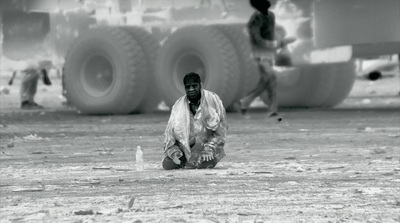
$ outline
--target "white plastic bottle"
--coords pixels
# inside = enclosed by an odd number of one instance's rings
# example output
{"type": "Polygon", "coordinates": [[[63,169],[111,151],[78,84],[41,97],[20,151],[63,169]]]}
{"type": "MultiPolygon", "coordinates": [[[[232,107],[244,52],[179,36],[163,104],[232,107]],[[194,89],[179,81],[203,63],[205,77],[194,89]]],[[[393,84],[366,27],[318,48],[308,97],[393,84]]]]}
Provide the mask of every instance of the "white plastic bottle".
{"type": "Polygon", "coordinates": [[[143,152],[141,148],[141,146],[137,146],[136,153],[136,171],[143,171],[144,169],[144,165],[143,152]]]}

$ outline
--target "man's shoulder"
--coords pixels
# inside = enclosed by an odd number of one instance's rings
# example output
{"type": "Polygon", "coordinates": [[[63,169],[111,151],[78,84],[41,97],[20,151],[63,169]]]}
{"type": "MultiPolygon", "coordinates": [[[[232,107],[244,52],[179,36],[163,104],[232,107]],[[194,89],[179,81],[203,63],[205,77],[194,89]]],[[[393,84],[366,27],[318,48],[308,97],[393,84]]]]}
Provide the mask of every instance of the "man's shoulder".
{"type": "Polygon", "coordinates": [[[177,112],[178,111],[182,109],[185,102],[186,95],[184,96],[183,96],[176,100],[172,107],[171,108],[171,113],[177,112]]]}
{"type": "Polygon", "coordinates": [[[214,100],[219,101],[222,103],[222,101],[217,93],[207,90],[204,90],[204,91],[206,95],[206,97],[211,98],[214,100]]]}
{"type": "Polygon", "coordinates": [[[210,94],[214,96],[219,98],[218,94],[217,94],[214,92],[208,90],[204,90],[204,91],[206,94],[210,94]]]}
{"type": "Polygon", "coordinates": [[[174,104],[180,103],[181,101],[185,100],[186,96],[187,95],[185,95],[181,97],[176,100],[174,104]]]}
{"type": "Polygon", "coordinates": [[[249,21],[249,23],[256,21],[261,19],[261,13],[257,12],[254,12],[250,18],[249,21]]]}
{"type": "Polygon", "coordinates": [[[273,11],[269,11],[268,16],[273,19],[275,19],[275,15],[273,11]]]}

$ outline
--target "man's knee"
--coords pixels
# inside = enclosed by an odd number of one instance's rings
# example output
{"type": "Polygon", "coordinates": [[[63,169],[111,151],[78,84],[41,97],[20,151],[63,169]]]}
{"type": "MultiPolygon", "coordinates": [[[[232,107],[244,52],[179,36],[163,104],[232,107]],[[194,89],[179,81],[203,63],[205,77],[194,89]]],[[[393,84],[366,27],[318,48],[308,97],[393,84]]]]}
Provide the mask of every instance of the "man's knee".
{"type": "Polygon", "coordinates": [[[168,157],[164,157],[162,161],[162,166],[164,170],[166,170],[179,169],[180,167],[176,164],[173,162],[173,160],[168,157]]]}
{"type": "Polygon", "coordinates": [[[163,158],[162,162],[162,166],[164,170],[180,169],[184,167],[185,165],[186,160],[183,155],[180,159],[181,163],[182,164],[177,164],[170,158],[166,156],[166,157],[163,158]]]}

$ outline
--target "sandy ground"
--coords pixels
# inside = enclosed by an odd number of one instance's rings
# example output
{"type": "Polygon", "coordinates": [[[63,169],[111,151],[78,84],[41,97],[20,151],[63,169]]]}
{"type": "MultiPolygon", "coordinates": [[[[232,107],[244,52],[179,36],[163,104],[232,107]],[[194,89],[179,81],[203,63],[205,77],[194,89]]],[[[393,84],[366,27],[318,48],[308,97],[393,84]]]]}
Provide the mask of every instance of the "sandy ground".
{"type": "Polygon", "coordinates": [[[165,171],[161,169],[163,134],[169,115],[169,111],[159,111],[152,114],[113,116],[84,116],[62,106],[60,79],[53,78],[54,85],[49,87],[40,84],[36,101],[47,108],[42,111],[20,111],[18,96],[18,77],[14,86],[6,86],[9,74],[1,73],[0,116],[0,222],[253,222],[400,222],[400,78],[397,72],[373,83],[359,77],[349,98],[336,108],[281,110],[282,122],[265,118],[265,108],[259,100],[255,102],[251,111],[252,118],[247,120],[234,113],[228,113],[228,119],[230,128],[226,146],[227,155],[215,169],[165,171]],[[135,171],[135,148],[140,145],[144,152],[145,170],[140,172],[135,171]]]}

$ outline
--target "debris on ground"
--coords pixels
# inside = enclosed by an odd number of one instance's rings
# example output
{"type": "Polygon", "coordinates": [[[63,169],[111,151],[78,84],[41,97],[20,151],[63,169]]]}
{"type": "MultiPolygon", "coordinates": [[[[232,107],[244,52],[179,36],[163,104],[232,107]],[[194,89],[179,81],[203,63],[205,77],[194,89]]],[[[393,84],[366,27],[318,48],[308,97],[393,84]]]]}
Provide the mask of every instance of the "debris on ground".
{"type": "Polygon", "coordinates": [[[45,186],[41,183],[38,184],[38,185],[30,187],[17,187],[12,190],[12,192],[40,192],[45,190],[45,186]]]}
{"type": "Polygon", "coordinates": [[[74,211],[74,214],[77,215],[93,215],[94,214],[93,210],[77,210],[79,211],[74,211]]]}
{"type": "Polygon", "coordinates": [[[9,141],[7,144],[7,147],[10,148],[14,147],[14,142],[13,141],[9,141]]]}
{"type": "Polygon", "coordinates": [[[135,198],[131,198],[129,202],[128,203],[128,209],[132,208],[133,204],[134,204],[135,198]]]}
{"type": "Polygon", "coordinates": [[[374,151],[375,154],[383,154],[387,152],[383,149],[381,148],[375,148],[374,151]]]}

